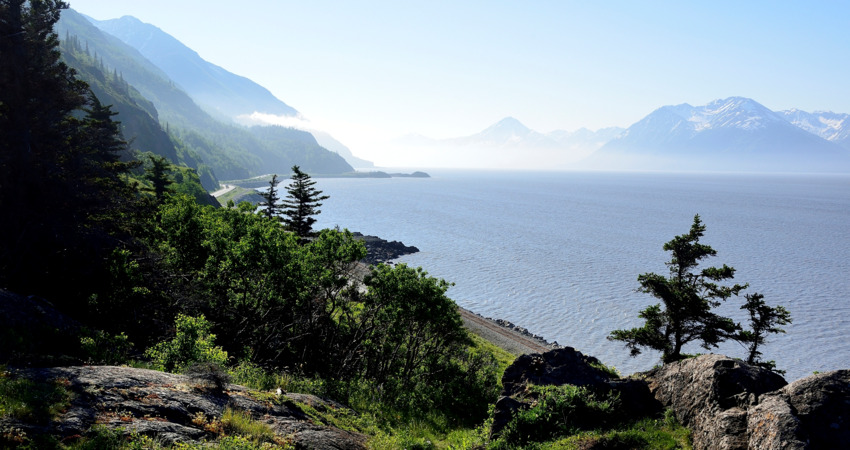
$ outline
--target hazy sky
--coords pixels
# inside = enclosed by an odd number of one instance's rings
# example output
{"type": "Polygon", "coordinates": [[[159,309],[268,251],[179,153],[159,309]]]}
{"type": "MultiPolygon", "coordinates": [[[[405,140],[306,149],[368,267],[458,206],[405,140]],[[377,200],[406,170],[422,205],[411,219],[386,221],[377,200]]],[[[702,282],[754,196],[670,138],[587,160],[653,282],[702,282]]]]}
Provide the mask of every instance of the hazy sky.
{"type": "Polygon", "coordinates": [[[321,128],[328,129],[360,156],[375,158],[379,142],[412,132],[440,139],[473,134],[507,116],[512,116],[540,132],[630,125],[660,106],[683,103],[699,105],[730,96],[750,97],[772,109],[830,110],[850,114],[850,1],[750,1],[454,1],[124,0],[68,0],[74,9],[100,20],[132,15],[171,34],[212,63],[258,82],[321,128]]]}

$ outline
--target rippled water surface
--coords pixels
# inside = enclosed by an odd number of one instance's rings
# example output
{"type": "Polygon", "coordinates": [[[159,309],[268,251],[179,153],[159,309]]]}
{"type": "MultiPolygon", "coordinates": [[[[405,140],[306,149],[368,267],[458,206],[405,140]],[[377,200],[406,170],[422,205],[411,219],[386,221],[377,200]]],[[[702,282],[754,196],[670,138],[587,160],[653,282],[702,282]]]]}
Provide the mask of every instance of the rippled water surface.
{"type": "MultiPolygon", "coordinates": [[[[507,319],[549,339],[598,357],[626,374],[658,364],[658,354],[651,352],[632,359],[621,344],[604,339],[612,329],[639,326],[638,311],[655,302],[651,296],[635,292],[637,275],[649,271],[665,274],[669,255],[662,250],[663,243],[689,230],[694,214],[700,214],[708,230],[702,241],[719,252],[708,264],[736,267],[736,282],[750,284],[750,290],[763,293],[768,304],[787,306],[794,318],[785,335],[774,336],[764,349],[765,359],[775,359],[791,380],[816,372],[850,367],[850,190],[850,177],[844,176],[465,172],[437,171],[429,179],[318,179],[317,187],[330,196],[322,208],[317,227],[338,226],[419,247],[422,252],[400,259],[412,266],[423,266],[429,273],[455,283],[448,293],[457,303],[482,315],[507,319]]],[[[724,306],[723,313],[743,321],[739,300],[732,299],[724,306]]],[[[734,342],[714,351],[744,357],[745,349],[734,342]]]]}

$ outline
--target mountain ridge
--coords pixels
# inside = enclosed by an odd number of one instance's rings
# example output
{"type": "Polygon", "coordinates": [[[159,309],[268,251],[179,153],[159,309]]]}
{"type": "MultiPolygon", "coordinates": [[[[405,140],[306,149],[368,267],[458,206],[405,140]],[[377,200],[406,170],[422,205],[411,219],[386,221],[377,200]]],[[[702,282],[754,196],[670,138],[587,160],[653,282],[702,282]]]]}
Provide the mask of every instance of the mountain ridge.
{"type": "Polygon", "coordinates": [[[624,132],[601,147],[583,163],[583,168],[599,168],[641,170],[681,170],[803,172],[838,172],[850,170],[850,152],[835,143],[826,140],[792,123],[781,114],[770,110],[754,100],[742,97],[731,97],[713,101],[703,107],[686,104],[660,107],[628,128],[624,132]]]}
{"type": "Polygon", "coordinates": [[[245,114],[249,115],[257,111],[272,114],[288,116],[298,116],[298,111],[277,98],[267,89],[247,78],[230,72],[219,66],[204,60],[197,52],[154,25],[146,23],[132,16],[127,15],[120,18],[100,21],[88,18],[98,28],[118,38],[138,51],[158,67],[180,86],[203,108],[209,113],[230,118],[245,114]]]}

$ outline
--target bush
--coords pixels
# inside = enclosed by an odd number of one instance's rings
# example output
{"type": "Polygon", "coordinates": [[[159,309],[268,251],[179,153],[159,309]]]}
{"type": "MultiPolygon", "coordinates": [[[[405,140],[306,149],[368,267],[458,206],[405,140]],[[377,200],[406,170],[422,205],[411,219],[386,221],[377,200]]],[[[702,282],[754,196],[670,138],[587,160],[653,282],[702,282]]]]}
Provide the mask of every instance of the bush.
{"type": "Polygon", "coordinates": [[[214,345],[215,335],[210,333],[212,324],[206,320],[204,316],[193,317],[179,314],[175,322],[176,332],[175,338],[170,341],[161,342],[146,351],[145,355],[152,359],[152,363],[155,369],[171,372],[181,372],[194,363],[213,363],[222,366],[226,365],[228,360],[228,354],[220,347],[214,345]]]}
{"type": "Polygon", "coordinates": [[[133,344],[128,340],[128,336],[123,332],[114,336],[100,330],[93,331],[84,329],[80,341],[83,358],[87,364],[119,365],[127,362],[133,344]]]}
{"type": "Polygon", "coordinates": [[[529,386],[525,396],[536,399],[530,408],[519,411],[502,432],[499,440],[508,445],[526,445],[532,442],[543,442],[562,436],[574,434],[582,430],[587,430],[610,427],[620,421],[616,410],[620,399],[615,395],[598,395],[591,392],[586,388],[571,385],[561,386],[529,386]]]}
{"type": "Polygon", "coordinates": [[[222,391],[226,385],[230,382],[231,378],[229,374],[218,364],[209,362],[195,362],[189,366],[184,370],[184,374],[188,375],[193,381],[202,387],[207,388],[211,388],[218,391],[222,391]]]}

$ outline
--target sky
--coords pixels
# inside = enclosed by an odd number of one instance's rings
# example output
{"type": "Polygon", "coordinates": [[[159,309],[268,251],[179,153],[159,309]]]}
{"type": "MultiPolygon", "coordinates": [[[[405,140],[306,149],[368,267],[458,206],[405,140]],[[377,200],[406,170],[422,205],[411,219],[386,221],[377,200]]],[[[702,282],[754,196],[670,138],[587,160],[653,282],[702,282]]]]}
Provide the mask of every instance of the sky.
{"type": "Polygon", "coordinates": [[[411,133],[439,139],[471,135],[510,115],[538,132],[631,125],[661,106],[685,103],[702,106],[716,99],[738,96],[749,97],[774,110],[797,109],[850,113],[850,2],[840,1],[570,1],[430,0],[426,1],[262,0],[67,0],[71,7],[100,21],[130,15],[162,29],[199,53],[206,60],[259,83],[295,109],[316,128],[328,131],[362,157],[378,160],[393,149],[386,142],[411,133]]]}

